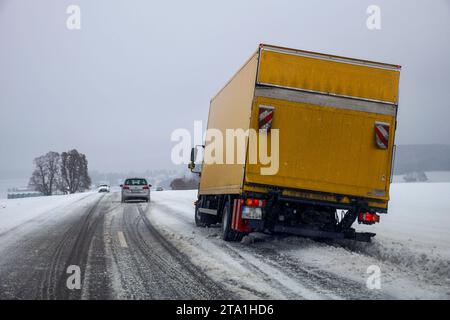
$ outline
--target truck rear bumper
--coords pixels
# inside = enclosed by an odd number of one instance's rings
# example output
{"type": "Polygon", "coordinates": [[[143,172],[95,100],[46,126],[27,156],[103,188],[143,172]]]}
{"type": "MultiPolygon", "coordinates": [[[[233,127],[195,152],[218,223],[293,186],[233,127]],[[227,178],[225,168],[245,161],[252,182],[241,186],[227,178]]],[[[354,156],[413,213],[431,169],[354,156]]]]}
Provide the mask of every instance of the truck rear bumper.
{"type": "Polygon", "coordinates": [[[352,229],[348,231],[344,232],[338,232],[317,230],[305,228],[297,227],[289,227],[280,225],[276,225],[273,231],[275,232],[292,234],[305,237],[317,238],[330,239],[349,239],[357,241],[366,242],[370,242],[372,237],[376,235],[375,233],[361,232],[356,232],[352,229]]]}

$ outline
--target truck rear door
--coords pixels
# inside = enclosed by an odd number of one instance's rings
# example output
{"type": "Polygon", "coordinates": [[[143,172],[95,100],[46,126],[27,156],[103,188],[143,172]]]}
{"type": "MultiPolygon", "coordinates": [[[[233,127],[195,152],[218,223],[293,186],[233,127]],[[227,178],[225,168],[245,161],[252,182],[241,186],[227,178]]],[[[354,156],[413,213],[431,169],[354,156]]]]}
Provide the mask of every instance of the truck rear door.
{"type": "Polygon", "coordinates": [[[274,175],[261,175],[262,164],[246,164],[245,182],[249,183],[282,187],[388,200],[398,96],[399,67],[377,63],[267,47],[261,47],[256,87],[252,111],[251,128],[258,130],[261,125],[259,118],[261,108],[272,107],[271,129],[279,129],[279,171],[274,175]]]}

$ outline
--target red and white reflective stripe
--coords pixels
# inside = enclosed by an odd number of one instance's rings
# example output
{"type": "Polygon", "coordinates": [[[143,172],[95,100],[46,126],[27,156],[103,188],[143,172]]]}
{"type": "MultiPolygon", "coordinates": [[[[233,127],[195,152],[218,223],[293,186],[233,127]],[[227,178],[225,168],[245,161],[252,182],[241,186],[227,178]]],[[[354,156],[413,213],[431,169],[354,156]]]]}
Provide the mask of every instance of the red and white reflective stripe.
{"type": "Polygon", "coordinates": [[[234,199],[233,202],[233,209],[231,225],[231,229],[236,230],[237,221],[238,219],[237,212],[240,212],[237,210],[240,203],[239,199],[234,199]]]}
{"type": "Polygon", "coordinates": [[[379,122],[375,122],[375,137],[377,146],[382,149],[386,149],[388,148],[389,138],[389,129],[390,125],[387,123],[379,122]]]}
{"type": "Polygon", "coordinates": [[[234,230],[240,232],[249,232],[252,230],[251,229],[248,225],[247,221],[242,219],[242,210],[243,200],[239,199],[234,199],[234,201],[231,225],[232,230],[234,230]]]}
{"type": "Polygon", "coordinates": [[[265,130],[269,131],[271,129],[273,118],[274,111],[274,107],[261,105],[259,107],[259,129],[265,130]]]}

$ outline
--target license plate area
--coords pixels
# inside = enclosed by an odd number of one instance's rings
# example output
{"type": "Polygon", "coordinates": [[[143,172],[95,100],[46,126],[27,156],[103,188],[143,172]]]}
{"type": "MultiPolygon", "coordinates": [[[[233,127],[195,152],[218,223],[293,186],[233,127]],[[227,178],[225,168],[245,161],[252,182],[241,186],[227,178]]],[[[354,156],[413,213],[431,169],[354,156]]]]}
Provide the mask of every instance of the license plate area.
{"type": "Polygon", "coordinates": [[[243,206],[242,211],[242,217],[243,219],[256,220],[261,220],[262,218],[262,208],[258,207],[255,207],[243,206]]]}

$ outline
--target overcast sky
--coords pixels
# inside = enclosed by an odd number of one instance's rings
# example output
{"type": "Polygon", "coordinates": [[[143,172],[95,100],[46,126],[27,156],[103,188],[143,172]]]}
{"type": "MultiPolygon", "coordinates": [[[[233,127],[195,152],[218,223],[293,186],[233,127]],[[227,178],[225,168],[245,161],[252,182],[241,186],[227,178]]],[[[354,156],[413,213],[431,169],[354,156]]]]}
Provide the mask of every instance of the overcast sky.
{"type": "Polygon", "coordinates": [[[403,65],[398,119],[397,144],[431,143],[450,144],[450,0],[416,1],[393,0],[383,1],[316,1],[209,0],[201,1],[124,1],[0,0],[0,176],[27,175],[31,172],[33,158],[50,150],[59,152],[75,148],[87,155],[92,169],[103,171],[124,171],[171,167],[170,152],[174,144],[169,137],[175,128],[193,129],[193,120],[206,120],[210,99],[257,48],[259,42],[403,65]],[[81,30],[67,30],[66,25],[66,8],[73,3],[81,7],[81,30]],[[366,27],[367,7],[373,3],[381,7],[381,30],[370,30],[366,27]]]}

